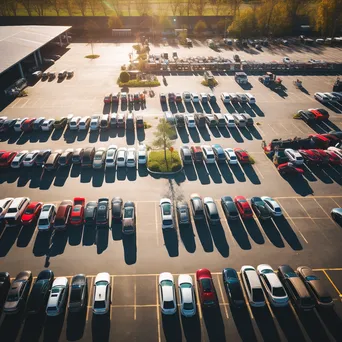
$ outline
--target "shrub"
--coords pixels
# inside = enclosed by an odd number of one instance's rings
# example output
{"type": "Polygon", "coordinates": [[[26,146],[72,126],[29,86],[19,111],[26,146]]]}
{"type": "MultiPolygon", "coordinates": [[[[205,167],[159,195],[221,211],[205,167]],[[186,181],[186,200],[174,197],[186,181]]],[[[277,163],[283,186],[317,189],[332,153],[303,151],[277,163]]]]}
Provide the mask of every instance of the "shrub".
{"type": "Polygon", "coordinates": [[[92,54],[90,55],[86,55],[85,58],[91,59],[95,59],[100,57],[101,56],[96,54],[92,54]]]}
{"type": "Polygon", "coordinates": [[[152,81],[142,80],[131,80],[127,82],[123,82],[119,79],[118,85],[121,87],[127,86],[128,87],[153,87],[160,86],[160,82],[157,80],[152,81]]]}
{"type": "Polygon", "coordinates": [[[154,161],[150,161],[152,162],[149,162],[148,166],[150,170],[156,172],[160,172],[160,168],[158,162],[154,161]]]}
{"type": "Polygon", "coordinates": [[[123,28],[123,24],[121,18],[118,16],[114,15],[108,18],[108,28],[115,29],[119,29],[123,28]]]}
{"type": "Polygon", "coordinates": [[[210,83],[206,80],[204,80],[200,83],[203,85],[209,87],[213,87],[218,85],[218,81],[217,83],[216,79],[212,80],[210,83]]]}
{"type": "Polygon", "coordinates": [[[123,70],[120,74],[120,82],[126,83],[130,81],[130,76],[128,72],[124,71],[123,70]]]}
{"type": "Polygon", "coordinates": [[[134,48],[137,52],[139,54],[141,50],[141,45],[140,44],[136,44],[134,45],[133,46],[133,50],[134,48]]]}
{"type": "Polygon", "coordinates": [[[167,154],[167,164],[164,158],[164,152],[163,150],[159,150],[157,151],[151,151],[149,154],[148,164],[148,168],[153,171],[157,171],[151,168],[153,167],[156,168],[155,163],[158,167],[159,169],[160,170],[156,172],[174,172],[180,170],[182,166],[179,154],[177,151],[173,151],[172,154],[172,164],[171,161],[171,153],[168,149],[166,156],[167,154]]]}
{"type": "Polygon", "coordinates": [[[205,21],[201,20],[200,20],[195,24],[194,31],[197,33],[202,33],[206,30],[207,30],[208,27],[205,21]]]}
{"type": "Polygon", "coordinates": [[[181,164],[177,162],[178,163],[173,163],[172,166],[172,172],[175,172],[180,170],[182,166],[181,164]]]}
{"type": "Polygon", "coordinates": [[[144,122],[144,129],[148,129],[152,127],[152,125],[146,122],[144,122]]]}

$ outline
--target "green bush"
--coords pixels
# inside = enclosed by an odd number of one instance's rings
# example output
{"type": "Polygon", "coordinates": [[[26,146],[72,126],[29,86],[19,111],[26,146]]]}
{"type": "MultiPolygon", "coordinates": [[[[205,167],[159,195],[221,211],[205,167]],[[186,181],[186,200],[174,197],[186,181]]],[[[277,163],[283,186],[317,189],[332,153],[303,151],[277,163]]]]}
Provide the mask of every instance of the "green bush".
{"type": "Polygon", "coordinates": [[[203,85],[209,87],[213,87],[218,85],[218,81],[217,83],[216,79],[214,79],[209,82],[206,80],[204,80],[200,83],[203,85]]]}
{"type": "Polygon", "coordinates": [[[123,82],[119,79],[118,85],[121,87],[127,86],[128,87],[153,87],[160,86],[160,82],[157,80],[153,81],[141,80],[131,80],[127,82],[123,82]]]}
{"type": "Polygon", "coordinates": [[[123,70],[120,74],[120,82],[125,83],[129,82],[130,80],[130,76],[128,72],[124,71],[123,70]]]}
{"type": "Polygon", "coordinates": [[[173,150],[172,155],[172,164],[171,161],[171,152],[167,150],[167,164],[164,158],[164,152],[163,150],[159,150],[157,151],[153,151],[149,153],[148,166],[149,169],[156,172],[175,172],[181,169],[182,166],[180,157],[178,152],[173,150]],[[160,170],[155,170],[156,166],[160,170]]]}

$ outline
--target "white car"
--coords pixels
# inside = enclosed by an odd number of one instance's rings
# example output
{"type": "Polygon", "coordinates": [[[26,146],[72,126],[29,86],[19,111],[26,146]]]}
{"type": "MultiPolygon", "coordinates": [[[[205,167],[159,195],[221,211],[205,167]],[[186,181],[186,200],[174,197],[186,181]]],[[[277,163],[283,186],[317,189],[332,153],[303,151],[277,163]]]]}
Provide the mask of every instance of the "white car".
{"type": "Polygon", "coordinates": [[[106,168],[111,167],[115,167],[116,161],[116,159],[118,148],[116,145],[110,145],[107,150],[105,162],[106,168]]]}
{"type": "Polygon", "coordinates": [[[224,115],[226,122],[228,128],[234,128],[236,127],[234,117],[232,114],[227,113],[225,114],[224,115]]]}
{"type": "Polygon", "coordinates": [[[337,147],[331,146],[330,148],[329,146],[327,150],[330,151],[334,152],[338,157],[342,159],[342,149],[337,147]]]}
{"type": "Polygon", "coordinates": [[[342,100],[342,92],[331,92],[332,93],[329,93],[337,98],[337,101],[341,102],[342,100]]]}
{"type": "Polygon", "coordinates": [[[237,157],[233,149],[231,148],[225,148],[224,150],[229,164],[237,164],[238,162],[237,157]]]}
{"type": "Polygon", "coordinates": [[[208,95],[205,93],[200,93],[200,99],[202,103],[206,103],[210,102],[208,100],[208,95]]]}
{"type": "Polygon", "coordinates": [[[45,120],[44,121],[42,125],[41,128],[42,131],[51,131],[53,128],[55,121],[55,119],[47,119],[45,120]]]}
{"type": "Polygon", "coordinates": [[[213,150],[211,146],[207,145],[202,145],[201,148],[202,148],[204,161],[209,164],[210,163],[215,163],[215,155],[213,150]]]}
{"type": "Polygon", "coordinates": [[[98,130],[99,128],[100,119],[100,115],[96,114],[91,116],[90,126],[90,130],[93,131],[98,130]]]}
{"type": "Polygon", "coordinates": [[[245,265],[240,269],[241,274],[242,282],[243,283],[247,298],[251,306],[256,307],[264,307],[266,304],[265,299],[260,280],[256,271],[254,267],[249,265],[245,265]]]}
{"type": "Polygon", "coordinates": [[[138,149],[138,164],[141,165],[145,165],[147,162],[147,149],[145,144],[141,143],[140,142],[138,149]]]}
{"type": "Polygon", "coordinates": [[[93,165],[92,165],[94,169],[102,169],[104,165],[104,163],[106,156],[106,148],[102,147],[96,150],[93,161],[93,165]]]}
{"type": "Polygon", "coordinates": [[[257,267],[257,271],[265,290],[267,296],[271,304],[276,307],[282,307],[288,305],[289,298],[282,284],[270,265],[266,264],[262,264],[257,267]]]}
{"type": "Polygon", "coordinates": [[[224,92],[220,95],[222,101],[224,102],[222,103],[230,103],[230,97],[228,93],[224,92]]]}
{"type": "Polygon", "coordinates": [[[199,102],[199,97],[197,93],[191,93],[191,98],[192,102],[197,103],[199,102]]]}
{"type": "Polygon", "coordinates": [[[329,100],[331,102],[337,102],[339,101],[338,97],[334,96],[332,93],[326,92],[324,93],[323,93],[329,100]]]}
{"type": "Polygon", "coordinates": [[[46,309],[46,315],[49,316],[57,316],[63,313],[67,300],[68,296],[68,292],[69,288],[68,283],[68,279],[65,277],[57,277],[54,281],[52,285],[52,286],[46,309]]]}
{"type": "Polygon", "coordinates": [[[174,227],[173,210],[173,206],[171,200],[167,198],[162,198],[160,201],[161,217],[162,229],[173,229],[174,227]]]}
{"type": "Polygon", "coordinates": [[[196,126],[195,119],[193,114],[188,114],[186,115],[185,116],[185,121],[187,125],[188,128],[195,128],[196,126]]]}
{"type": "Polygon", "coordinates": [[[0,200],[0,220],[1,222],[4,218],[6,214],[14,199],[15,198],[5,198],[0,200]]]}
{"type": "Polygon", "coordinates": [[[175,290],[174,279],[171,273],[168,272],[164,272],[159,275],[159,293],[161,312],[166,315],[172,315],[176,313],[177,309],[176,297],[175,290]]]}
{"type": "Polygon", "coordinates": [[[247,102],[250,104],[254,104],[256,103],[256,99],[252,94],[248,93],[245,94],[247,98],[247,102]]]}
{"type": "Polygon", "coordinates": [[[247,96],[243,93],[236,93],[238,99],[240,103],[247,103],[248,101],[248,100],[247,96]]]}
{"type": "Polygon", "coordinates": [[[191,317],[195,315],[196,313],[196,304],[194,290],[193,281],[191,276],[187,274],[180,274],[178,277],[178,287],[180,303],[180,310],[182,315],[186,317],[191,317]]]}
{"type": "Polygon", "coordinates": [[[283,60],[284,63],[290,63],[291,61],[289,57],[284,57],[283,60]]]}
{"type": "Polygon", "coordinates": [[[23,118],[21,118],[17,120],[13,128],[15,132],[20,132],[22,131],[21,127],[23,122],[29,118],[27,117],[23,118]]]}
{"type": "Polygon", "coordinates": [[[33,166],[38,155],[40,151],[41,150],[35,150],[26,154],[26,155],[23,161],[23,166],[26,167],[31,167],[33,166]]]}
{"type": "Polygon", "coordinates": [[[14,168],[20,168],[22,165],[26,155],[29,151],[28,150],[24,150],[19,152],[18,153],[12,161],[11,163],[11,167],[14,168]]]}
{"type": "Polygon", "coordinates": [[[87,130],[89,127],[91,118],[89,117],[91,116],[85,116],[84,118],[83,116],[79,122],[79,130],[87,130]]]}
{"type": "Polygon", "coordinates": [[[44,121],[45,121],[45,117],[40,117],[36,119],[33,124],[33,130],[37,130],[41,129],[41,127],[44,121]]]}
{"type": "Polygon", "coordinates": [[[191,102],[191,96],[190,92],[185,91],[182,95],[184,102],[191,102]]]}
{"type": "Polygon", "coordinates": [[[81,119],[81,117],[80,116],[76,116],[72,118],[69,123],[69,129],[72,130],[78,130],[79,128],[79,123],[81,119]]]}
{"type": "Polygon", "coordinates": [[[304,160],[302,156],[297,150],[289,149],[285,149],[284,152],[285,156],[289,159],[289,162],[291,162],[297,165],[301,165],[304,164],[304,160]]]}
{"type": "Polygon", "coordinates": [[[282,216],[282,212],[281,208],[277,202],[275,200],[270,197],[264,196],[261,197],[261,198],[265,203],[265,205],[269,212],[274,216],[282,216]]]}
{"type": "Polygon", "coordinates": [[[109,273],[105,272],[97,274],[97,275],[95,279],[94,287],[93,304],[93,313],[98,315],[102,315],[108,313],[110,307],[111,299],[111,292],[110,277],[109,273]]]}
{"type": "Polygon", "coordinates": [[[131,168],[132,167],[136,167],[136,152],[135,148],[129,148],[127,149],[126,162],[126,166],[131,168]]]}
{"type": "Polygon", "coordinates": [[[30,198],[26,197],[18,197],[20,198],[16,198],[13,200],[8,208],[7,212],[4,217],[5,220],[7,224],[7,226],[15,226],[21,223],[21,217],[29,203],[30,203],[30,198]]]}
{"type": "Polygon", "coordinates": [[[316,92],[314,95],[314,98],[319,101],[323,103],[329,102],[330,100],[325,94],[320,92],[316,92]]]}
{"type": "Polygon", "coordinates": [[[38,230],[41,231],[46,231],[50,230],[53,226],[54,221],[56,214],[56,206],[53,204],[44,204],[41,211],[40,215],[38,219],[38,230]]]}
{"type": "Polygon", "coordinates": [[[118,149],[117,158],[117,167],[125,167],[126,165],[127,148],[126,147],[122,147],[118,149]]]}

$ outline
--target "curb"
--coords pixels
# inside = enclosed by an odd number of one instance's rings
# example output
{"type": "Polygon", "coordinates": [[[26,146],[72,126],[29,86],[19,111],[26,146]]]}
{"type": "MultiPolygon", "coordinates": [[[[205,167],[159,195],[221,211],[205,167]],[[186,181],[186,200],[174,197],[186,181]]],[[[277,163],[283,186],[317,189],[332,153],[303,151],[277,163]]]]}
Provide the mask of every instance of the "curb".
{"type": "Polygon", "coordinates": [[[147,167],[148,172],[154,175],[174,175],[182,171],[183,171],[183,165],[180,170],[173,172],[157,172],[153,171],[148,168],[147,167]]]}

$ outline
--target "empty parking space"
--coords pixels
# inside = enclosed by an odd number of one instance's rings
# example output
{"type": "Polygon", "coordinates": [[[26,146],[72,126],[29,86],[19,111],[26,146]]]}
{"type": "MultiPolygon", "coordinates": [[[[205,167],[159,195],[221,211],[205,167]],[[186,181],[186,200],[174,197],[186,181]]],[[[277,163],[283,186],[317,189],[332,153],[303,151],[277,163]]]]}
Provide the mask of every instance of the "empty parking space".
{"type": "Polygon", "coordinates": [[[314,218],[327,218],[327,216],[326,214],[315,200],[311,198],[304,198],[299,200],[298,201],[298,202],[301,207],[309,217],[314,218]]]}
{"type": "Polygon", "coordinates": [[[142,276],[138,278],[137,282],[138,286],[136,288],[136,304],[137,306],[142,305],[157,305],[156,292],[158,290],[157,275],[155,276],[142,276]]]}
{"type": "Polygon", "coordinates": [[[288,216],[292,218],[297,217],[309,217],[304,208],[299,204],[297,199],[295,198],[278,198],[279,203],[283,209],[286,216],[288,216]]]}
{"type": "Polygon", "coordinates": [[[112,298],[112,303],[114,306],[123,305],[131,305],[133,306],[136,302],[136,277],[114,277],[114,286],[112,290],[113,291],[112,298]]]}

